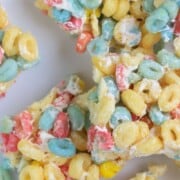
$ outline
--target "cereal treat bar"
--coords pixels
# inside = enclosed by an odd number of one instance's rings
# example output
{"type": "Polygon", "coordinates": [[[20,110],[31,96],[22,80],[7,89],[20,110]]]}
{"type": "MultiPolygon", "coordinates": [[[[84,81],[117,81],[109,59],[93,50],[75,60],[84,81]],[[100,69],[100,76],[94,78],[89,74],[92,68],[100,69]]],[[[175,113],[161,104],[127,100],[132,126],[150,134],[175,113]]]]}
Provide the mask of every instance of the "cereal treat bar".
{"type": "Polygon", "coordinates": [[[158,180],[160,176],[162,176],[164,173],[166,169],[166,166],[164,165],[152,165],[148,167],[148,171],[143,172],[141,173],[137,173],[135,177],[134,177],[129,180],[158,180]]]}
{"type": "Polygon", "coordinates": [[[8,25],[8,18],[6,13],[4,9],[0,6],[0,97],[6,96],[5,95],[9,87],[14,83],[16,78],[20,72],[33,66],[37,63],[39,59],[38,56],[38,46],[35,38],[29,33],[25,33],[21,31],[22,30],[17,27],[13,27],[15,26],[8,25]]]}

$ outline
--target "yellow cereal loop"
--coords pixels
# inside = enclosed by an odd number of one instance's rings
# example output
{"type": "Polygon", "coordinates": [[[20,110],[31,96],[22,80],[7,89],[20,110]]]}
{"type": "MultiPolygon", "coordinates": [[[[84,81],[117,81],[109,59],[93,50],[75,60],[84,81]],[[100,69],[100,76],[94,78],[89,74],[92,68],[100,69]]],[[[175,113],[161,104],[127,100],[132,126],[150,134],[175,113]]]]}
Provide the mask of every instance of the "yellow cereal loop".
{"type": "Polygon", "coordinates": [[[138,138],[139,140],[139,130],[138,125],[134,122],[125,122],[120,124],[114,129],[113,133],[113,137],[115,141],[116,146],[120,148],[125,148],[125,149],[130,147],[132,145],[137,141],[138,138]]]}
{"type": "Polygon", "coordinates": [[[173,42],[174,50],[175,50],[175,54],[179,57],[180,57],[180,36],[179,36],[175,38],[173,42]]]}
{"type": "Polygon", "coordinates": [[[128,12],[130,8],[130,4],[129,0],[119,0],[119,2],[117,6],[117,8],[114,14],[113,13],[113,18],[118,21],[126,15],[127,15],[128,12]]]}
{"type": "Polygon", "coordinates": [[[35,38],[29,33],[23,33],[19,36],[18,43],[19,53],[21,57],[28,61],[34,61],[38,59],[38,46],[35,38]]]}
{"type": "Polygon", "coordinates": [[[70,136],[72,140],[72,141],[76,147],[79,151],[86,151],[87,149],[87,136],[85,132],[83,131],[71,131],[70,136]]]}
{"type": "Polygon", "coordinates": [[[180,102],[180,94],[179,92],[180,86],[176,84],[172,84],[168,86],[163,89],[159,97],[158,101],[158,105],[161,111],[168,112],[172,110],[177,107],[180,102]]]}
{"type": "Polygon", "coordinates": [[[143,36],[140,44],[143,48],[148,49],[152,49],[155,44],[160,41],[161,37],[161,34],[159,33],[153,34],[155,33],[148,33],[143,36]]]}
{"type": "Polygon", "coordinates": [[[18,48],[18,42],[20,34],[21,34],[21,30],[15,27],[11,27],[13,28],[8,28],[5,32],[2,42],[2,46],[5,51],[6,55],[8,56],[12,56],[17,55],[19,51],[18,48]]]}
{"type": "Polygon", "coordinates": [[[18,144],[18,150],[27,158],[38,161],[43,161],[45,158],[45,153],[40,149],[39,148],[37,145],[30,142],[28,140],[22,139],[18,144]]]}
{"type": "Polygon", "coordinates": [[[88,173],[86,179],[87,180],[99,180],[100,176],[99,167],[96,165],[94,164],[90,166],[87,173],[88,173]]]}
{"type": "Polygon", "coordinates": [[[136,92],[130,89],[123,91],[121,95],[121,97],[123,104],[127,106],[130,110],[132,112],[136,115],[138,116],[142,116],[146,113],[146,109],[147,107],[145,103],[143,98],[136,92]]]}
{"type": "Polygon", "coordinates": [[[145,103],[151,103],[156,102],[160,95],[161,91],[161,87],[159,83],[160,82],[154,81],[156,80],[143,79],[143,80],[135,84],[133,88],[135,91],[143,97],[145,103]]]}
{"type": "Polygon", "coordinates": [[[44,180],[64,180],[66,179],[64,175],[61,171],[61,169],[56,165],[52,163],[48,163],[50,164],[46,164],[44,167],[44,180]]]}
{"type": "Polygon", "coordinates": [[[8,17],[5,10],[0,6],[0,29],[1,29],[5,28],[8,24],[8,17]]]}
{"type": "Polygon", "coordinates": [[[67,158],[62,157],[58,156],[55,155],[51,153],[47,153],[45,159],[42,161],[46,163],[51,163],[49,162],[53,163],[52,162],[58,165],[59,166],[61,166],[65,164],[69,159],[67,158]]]}
{"type": "Polygon", "coordinates": [[[170,70],[172,71],[167,71],[164,75],[162,79],[163,82],[168,85],[173,84],[179,84],[180,86],[180,76],[175,72],[177,71],[174,71],[170,70]]]}
{"type": "Polygon", "coordinates": [[[178,119],[174,120],[169,120],[162,124],[161,127],[161,136],[163,140],[164,144],[170,148],[175,149],[179,149],[180,141],[180,120],[178,119]]]}
{"type": "Polygon", "coordinates": [[[68,174],[70,177],[78,180],[82,178],[80,177],[82,177],[84,173],[86,173],[91,164],[91,158],[89,154],[85,153],[79,153],[73,157],[69,164],[69,167],[68,174]]]}
{"type": "Polygon", "coordinates": [[[101,164],[100,163],[99,169],[100,167],[100,175],[104,178],[112,178],[121,170],[121,166],[115,161],[109,161],[105,162],[101,164]]]}
{"type": "Polygon", "coordinates": [[[90,116],[91,122],[95,125],[101,126],[105,126],[109,121],[115,109],[115,107],[116,101],[114,97],[110,96],[105,96],[97,103],[92,103],[92,101],[89,105],[90,111],[90,116]]]}
{"type": "Polygon", "coordinates": [[[136,156],[149,155],[154,154],[158,152],[163,148],[163,144],[161,140],[159,140],[161,139],[155,136],[152,137],[148,137],[148,138],[143,140],[135,145],[136,149],[136,156]]]}
{"type": "Polygon", "coordinates": [[[41,166],[35,165],[29,165],[25,167],[24,167],[20,173],[19,178],[19,180],[37,180],[35,179],[40,180],[44,180],[43,169],[41,166]]]}
{"type": "Polygon", "coordinates": [[[103,4],[102,13],[104,16],[109,17],[113,15],[116,11],[118,6],[119,0],[104,0],[103,4]]]}
{"type": "Polygon", "coordinates": [[[92,57],[92,61],[93,65],[97,68],[103,73],[106,75],[111,75],[115,73],[116,65],[120,60],[120,57],[116,55],[110,55],[106,56],[96,56],[92,57]]]}

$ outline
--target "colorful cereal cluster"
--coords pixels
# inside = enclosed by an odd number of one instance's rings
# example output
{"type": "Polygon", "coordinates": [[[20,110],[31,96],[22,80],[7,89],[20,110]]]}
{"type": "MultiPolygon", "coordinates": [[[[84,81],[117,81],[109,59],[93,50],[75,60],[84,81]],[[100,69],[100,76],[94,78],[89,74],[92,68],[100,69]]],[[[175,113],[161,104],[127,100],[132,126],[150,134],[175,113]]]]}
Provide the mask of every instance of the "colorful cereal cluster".
{"type": "Polygon", "coordinates": [[[0,7],[0,97],[3,97],[8,89],[15,80],[15,79],[20,72],[21,71],[30,68],[38,62],[38,48],[36,40],[30,33],[26,33],[22,32],[19,28],[8,25],[8,18],[6,13],[2,7],[0,7]]]}
{"type": "Polygon", "coordinates": [[[60,27],[72,34],[77,34],[77,39],[76,50],[80,53],[85,52],[87,49],[91,55],[105,55],[114,52],[119,53],[124,49],[134,49],[138,47],[150,54],[153,54],[156,48],[163,45],[163,42],[167,42],[173,39],[173,34],[179,35],[180,31],[180,19],[178,13],[180,4],[178,0],[102,0],[94,0],[90,1],[82,0],[36,0],[35,5],[45,13],[55,20],[60,27]]]}

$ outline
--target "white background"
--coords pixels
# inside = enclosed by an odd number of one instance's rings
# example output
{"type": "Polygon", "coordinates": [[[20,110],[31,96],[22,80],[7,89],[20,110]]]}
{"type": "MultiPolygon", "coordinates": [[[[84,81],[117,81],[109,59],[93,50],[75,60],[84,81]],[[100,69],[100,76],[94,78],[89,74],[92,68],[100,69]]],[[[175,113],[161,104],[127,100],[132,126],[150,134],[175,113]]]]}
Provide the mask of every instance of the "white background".
{"type": "MultiPolygon", "coordinates": [[[[75,41],[68,34],[59,29],[57,25],[49,18],[45,16],[38,10],[33,6],[33,0],[0,0],[1,4],[5,7],[7,11],[9,16],[9,20],[11,24],[21,27],[23,31],[31,31],[36,38],[39,44],[40,59],[40,63],[35,67],[20,74],[16,82],[9,90],[5,98],[0,100],[0,119],[5,115],[9,115],[16,114],[22,110],[36,100],[39,100],[49,92],[49,90],[61,80],[68,76],[69,74],[76,73],[80,74],[88,82],[88,86],[92,85],[91,74],[91,65],[89,56],[87,54],[83,55],[77,55],[74,49],[75,41]]],[[[160,179],[167,180],[180,180],[180,170],[174,163],[163,156],[152,156],[154,157],[141,159],[130,161],[126,167],[122,170],[120,175],[114,179],[119,180],[127,180],[135,174],[136,172],[141,171],[146,169],[147,165],[154,163],[168,163],[168,168],[167,173],[160,179]]]]}

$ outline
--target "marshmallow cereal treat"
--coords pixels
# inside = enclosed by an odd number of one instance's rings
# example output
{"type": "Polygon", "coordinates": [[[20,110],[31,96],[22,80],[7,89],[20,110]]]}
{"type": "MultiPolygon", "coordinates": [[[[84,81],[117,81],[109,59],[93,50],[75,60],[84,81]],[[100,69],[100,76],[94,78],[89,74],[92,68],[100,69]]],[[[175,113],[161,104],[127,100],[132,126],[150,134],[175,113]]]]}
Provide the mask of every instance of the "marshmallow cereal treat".
{"type": "Polygon", "coordinates": [[[39,59],[38,50],[38,46],[36,40],[32,34],[24,32],[19,28],[15,26],[9,25],[8,18],[6,13],[4,9],[0,6],[0,97],[6,96],[5,95],[10,86],[14,83],[16,78],[20,72],[26,69],[28,69],[37,64],[37,63],[39,59]]]}

